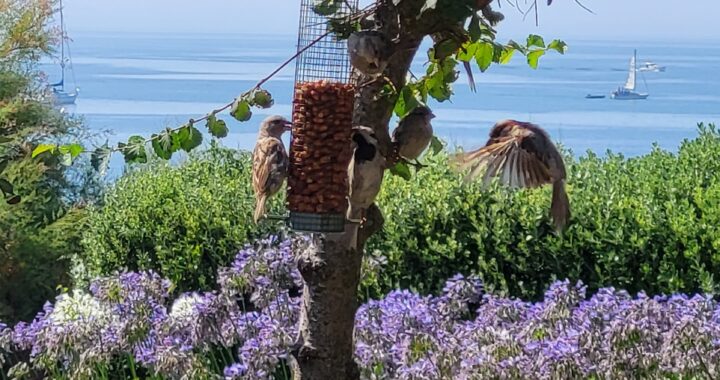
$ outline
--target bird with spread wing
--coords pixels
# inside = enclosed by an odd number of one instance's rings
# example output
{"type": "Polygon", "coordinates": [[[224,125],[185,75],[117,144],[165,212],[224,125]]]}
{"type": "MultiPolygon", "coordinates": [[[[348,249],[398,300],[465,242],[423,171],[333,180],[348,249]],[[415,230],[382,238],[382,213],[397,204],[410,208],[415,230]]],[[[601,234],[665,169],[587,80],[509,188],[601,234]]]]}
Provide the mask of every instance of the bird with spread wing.
{"type": "Polygon", "coordinates": [[[550,183],[553,187],[553,191],[550,211],[557,230],[564,230],[570,218],[570,208],[569,199],[565,189],[566,170],[562,156],[550,139],[549,135],[537,125],[513,120],[504,120],[495,124],[490,133],[489,139],[484,147],[465,153],[460,153],[453,158],[458,170],[469,170],[465,180],[472,180],[482,176],[483,184],[488,184],[494,177],[498,177],[500,182],[513,188],[535,188],[550,183]]]}

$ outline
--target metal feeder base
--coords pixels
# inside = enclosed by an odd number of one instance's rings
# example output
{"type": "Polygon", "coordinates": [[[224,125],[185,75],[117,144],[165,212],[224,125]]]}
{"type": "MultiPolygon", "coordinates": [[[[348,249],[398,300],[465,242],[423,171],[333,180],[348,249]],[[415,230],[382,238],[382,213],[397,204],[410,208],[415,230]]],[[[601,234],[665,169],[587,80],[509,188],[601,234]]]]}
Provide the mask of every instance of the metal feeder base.
{"type": "Polygon", "coordinates": [[[290,228],[297,231],[308,232],[330,233],[335,232],[344,232],[345,228],[345,214],[320,214],[308,213],[290,212],[289,221],[290,228]]]}

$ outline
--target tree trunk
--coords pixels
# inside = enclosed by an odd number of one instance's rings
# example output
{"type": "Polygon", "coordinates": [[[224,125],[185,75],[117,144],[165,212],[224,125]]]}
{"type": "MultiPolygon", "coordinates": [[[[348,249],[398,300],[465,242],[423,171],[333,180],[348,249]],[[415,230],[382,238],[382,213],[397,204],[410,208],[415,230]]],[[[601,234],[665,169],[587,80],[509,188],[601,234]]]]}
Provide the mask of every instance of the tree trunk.
{"type": "MultiPolygon", "coordinates": [[[[354,360],[353,334],[355,315],[358,307],[357,296],[364,243],[373,234],[382,228],[383,218],[379,209],[375,204],[366,210],[367,221],[361,228],[356,224],[348,223],[343,234],[314,234],[310,246],[294,248],[300,271],[305,281],[301,309],[298,347],[293,352],[293,376],[295,380],[359,380],[359,371],[354,360]],[[357,247],[351,246],[355,236],[357,236],[357,247]]],[[[418,19],[424,0],[403,0],[396,8],[391,1],[383,1],[376,11],[375,16],[382,26],[381,31],[391,38],[397,38],[397,52],[388,65],[385,74],[399,90],[405,85],[407,72],[423,38],[442,22],[426,17],[418,19]]],[[[379,140],[379,150],[386,158],[392,153],[389,125],[397,96],[380,96],[384,82],[380,80],[369,85],[359,87],[356,96],[352,125],[363,125],[373,128],[379,140]]],[[[369,79],[360,77],[359,84],[369,79]]]]}

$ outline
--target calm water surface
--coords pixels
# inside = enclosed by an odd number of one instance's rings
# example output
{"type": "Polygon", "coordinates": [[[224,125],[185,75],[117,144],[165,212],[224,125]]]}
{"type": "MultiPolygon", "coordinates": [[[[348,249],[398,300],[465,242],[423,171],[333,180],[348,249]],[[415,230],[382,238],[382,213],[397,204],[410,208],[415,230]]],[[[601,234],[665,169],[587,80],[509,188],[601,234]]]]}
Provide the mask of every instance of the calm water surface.
{"type": "MultiPolygon", "coordinates": [[[[673,151],[683,139],[695,136],[697,122],[720,122],[720,44],[703,45],[638,42],[567,41],[571,47],[566,55],[550,54],[542,58],[539,70],[528,68],[523,57],[517,55],[509,65],[495,66],[482,75],[476,70],[477,93],[471,93],[463,75],[455,87],[456,97],[450,102],[431,104],[438,116],[435,120],[436,133],[452,144],[471,148],[483,143],[490,127],[497,119],[514,118],[536,122],[546,128],[555,138],[578,154],[590,149],[601,154],[608,149],[631,156],[647,153],[653,142],[673,151]],[[638,78],[639,91],[651,93],[646,101],[615,101],[608,94],[625,80],[629,58],[634,48],[638,48],[639,62],[652,61],[668,67],[665,73],[645,73],[638,78]],[[584,99],[589,92],[608,95],[606,99],[584,99]]],[[[77,102],[69,111],[83,116],[92,130],[111,130],[110,141],[126,140],[131,134],[147,135],[205,114],[248,89],[295,51],[295,36],[204,35],[74,34],[72,46],[75,81],[82,90],[77,102]]],[[[290,65],[266,85],[276,98],[276,106],[267,112],[290,114],[294,65],[290,65]]],[[[231,133],[223,142],[226,146],[252,149],[259,117],[250,122],[242,124],[230,121],[231,133]]],[[[423,72],[425,54],[419,54],[413,68],[414,73],[423,72]]],[[[123,165],[117,156],[112,163],[115,172],[123,165]]],[[[55,67],[45,67],[53,79],[58,74],[55,67]]]]}

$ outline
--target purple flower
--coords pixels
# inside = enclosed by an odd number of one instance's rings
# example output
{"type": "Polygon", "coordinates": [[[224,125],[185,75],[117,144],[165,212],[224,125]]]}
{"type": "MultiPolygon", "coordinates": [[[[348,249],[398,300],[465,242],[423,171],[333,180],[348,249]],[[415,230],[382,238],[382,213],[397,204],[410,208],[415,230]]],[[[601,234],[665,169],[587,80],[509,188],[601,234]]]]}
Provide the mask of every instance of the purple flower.
{"type": "MultiPolygon", "coordinates": [[[[358,308],[354,332],[356,360],[363,379],[447,379],[470,380],[492,378],[555,379],[597,378],[720,378],[720,307],[710,296],[696,295],[649,296],[641,293],[634,297],[622,290],[603,288],[587,299],[585,285],[564,280],[551,284],[542,301],[532,303],[485,293],[480,278],[457,275],[448,280],[440,296],[427,296],[404,290],[393,291],[380,300],[371,300],[358,308]]],[[[69,378],[98,378],[98,369],[119,367],[112,361],[130,357],[147,373],[170,379],[199,378],[272,379],[281,371],[298,334],[302,282],[292,254],[292,241],[272,237],[240,251],[231,266],[219,270],[218,291],[186,293],[170,300],[170,283],[153,272],[127,272],[95,280],[87,293],[80,290],[59,296],[54,304],[47,304],[31,323],[19,323],[11,329],[0,322],[0,364],[19,373],[34,371],[47,374],[57,373],[69,378]],[[7,363],[18,351],[31,354],[29,363],[7,363]]]]}

